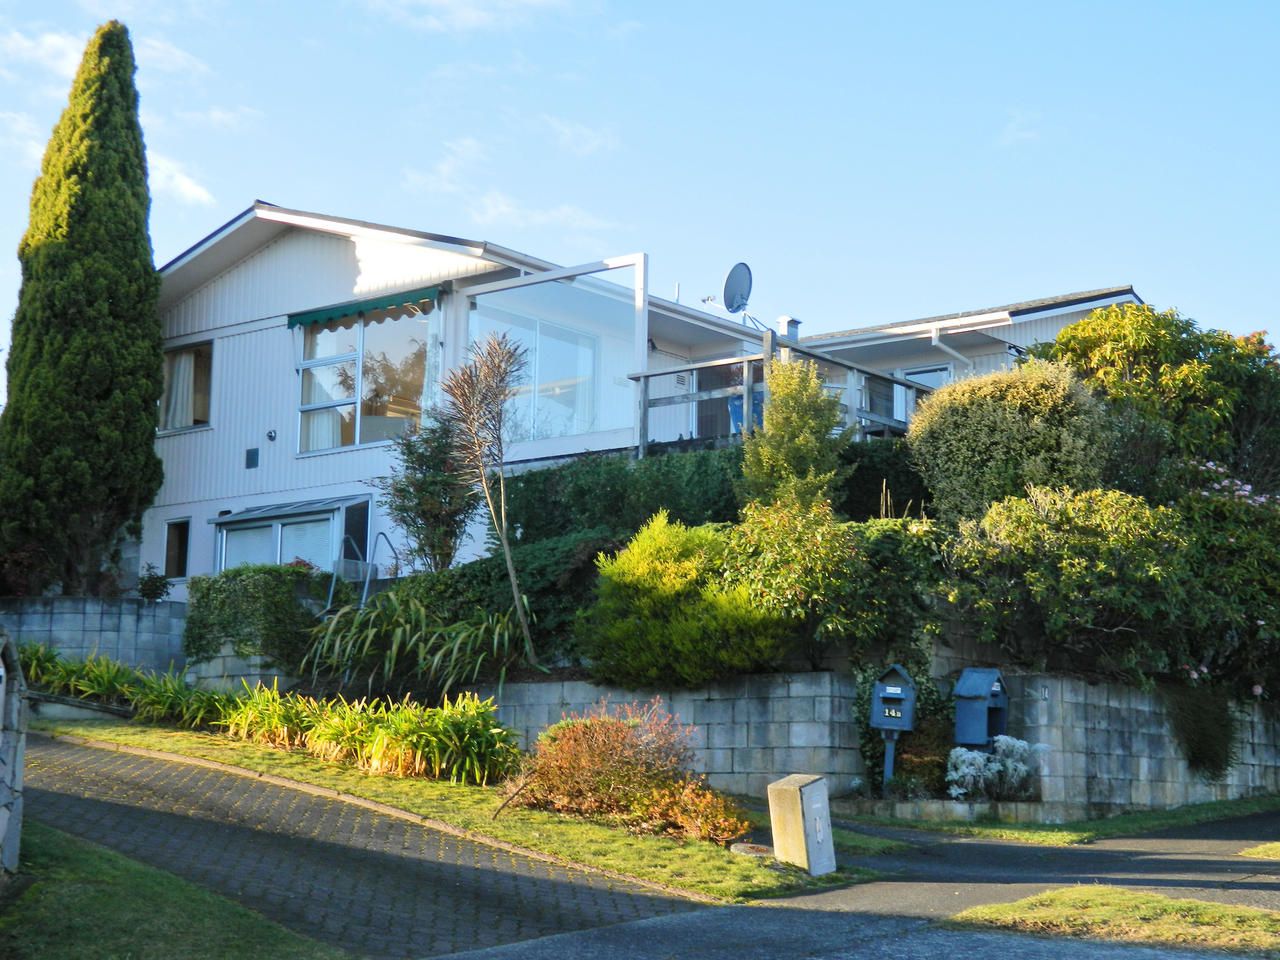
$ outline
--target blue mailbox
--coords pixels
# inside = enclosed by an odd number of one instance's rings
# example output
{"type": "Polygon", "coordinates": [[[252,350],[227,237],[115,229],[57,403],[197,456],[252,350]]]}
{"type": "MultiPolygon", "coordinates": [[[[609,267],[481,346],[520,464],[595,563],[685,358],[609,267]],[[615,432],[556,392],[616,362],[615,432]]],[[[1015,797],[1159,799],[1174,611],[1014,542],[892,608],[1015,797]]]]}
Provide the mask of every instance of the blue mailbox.
{"type": "Polygon", "coordinates": [[[893,664],[881,676],[872,687],[870,726],[880,730],[885,743],[885,752],[883,781],[887,793],[889,781],[893,778],[896,742],[901,733],[913,731],[916,696],[916,685],[901,665],[893,664]]]}
{"type": "Polygon", "coordinates": [[[955,742],[961,746],[988,748],[996,736],[1005,734],[1007,728],[1008,698],[1006,684],[999,670],[994,668],[964,668],[952,692],[955,698],[955,742]]]}
{"type": "Polygon", "coordinates": [[[909,732],[913,730],[916,699],[916,685],[901,665],[892,664],[873,685],[870,724],[875,729],[909,732]]]}

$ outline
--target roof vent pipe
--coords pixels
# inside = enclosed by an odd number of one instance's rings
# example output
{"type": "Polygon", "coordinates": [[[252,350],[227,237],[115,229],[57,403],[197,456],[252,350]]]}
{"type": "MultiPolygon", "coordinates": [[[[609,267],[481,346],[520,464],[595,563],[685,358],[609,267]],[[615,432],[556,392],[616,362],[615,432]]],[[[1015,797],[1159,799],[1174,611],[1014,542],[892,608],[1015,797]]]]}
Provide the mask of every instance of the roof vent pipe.
{"type": "Polygon", "coordinates": [[[798,329],[801,321],[788,315],[778,316],[777,325],[780,335],[791,340],[798,340],[799,336],[798,329]]]}

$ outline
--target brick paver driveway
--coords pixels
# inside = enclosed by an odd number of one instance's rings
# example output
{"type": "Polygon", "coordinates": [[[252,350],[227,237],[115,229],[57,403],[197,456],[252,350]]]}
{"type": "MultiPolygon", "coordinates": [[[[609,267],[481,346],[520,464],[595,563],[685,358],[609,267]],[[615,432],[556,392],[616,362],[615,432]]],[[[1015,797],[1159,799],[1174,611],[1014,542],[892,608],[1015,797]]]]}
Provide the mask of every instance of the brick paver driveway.
{"type": "Polygon", "coordinates": [[[595,874],[534,860],[341,802],[215,770],[33,737],[28,743],[25,799],[27,816],[184,877],[231,898],[307,936],[371,957],[425,957],[696,909],[698,904],[595,874]]]}

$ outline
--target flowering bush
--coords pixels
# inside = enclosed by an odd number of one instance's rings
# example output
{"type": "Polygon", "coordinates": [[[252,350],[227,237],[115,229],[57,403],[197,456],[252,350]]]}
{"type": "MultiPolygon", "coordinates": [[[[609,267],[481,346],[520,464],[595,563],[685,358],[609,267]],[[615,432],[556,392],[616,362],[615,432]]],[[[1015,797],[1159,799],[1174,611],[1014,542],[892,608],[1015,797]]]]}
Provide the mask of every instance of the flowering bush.
{"type": "Polygon", "coordinates": [[[985,799],[994,801],[1027,799],[1031,796],[1032,780],[1032,764],[1035,756],[1046,751],[1047,747],[1041,744],[1033,745],[1010,736],[996,736],[993,742],[993,751],[989,753],[961,748],[954,748],[949,755],[946,779],[949,785],[948,792],[953,799],[985,799]]]}

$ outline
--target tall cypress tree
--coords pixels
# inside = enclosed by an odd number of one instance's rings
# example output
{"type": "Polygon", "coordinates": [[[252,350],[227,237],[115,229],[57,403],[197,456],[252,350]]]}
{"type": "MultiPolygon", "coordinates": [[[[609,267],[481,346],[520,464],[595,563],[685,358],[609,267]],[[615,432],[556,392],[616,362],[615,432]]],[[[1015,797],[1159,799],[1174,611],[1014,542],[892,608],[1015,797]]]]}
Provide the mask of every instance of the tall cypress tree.
{"type": "Polygon", "coordinates": [[[158,283],[148,231],[149,196],[132,47],[125,26],[113,20],[99,28],[89,43],[71,90],[69,103],[53,131],[32,193],[29,226],[19,245],[22,281],[8,361],[9,402],[0,419],[0,538],[11,588],[40,591],[59,581],[64,593],[94,593],[123,533],[135,528],[162,482],[162,466],[153,448],[162,381],[161,333],[157,311],[158,283]]]}

